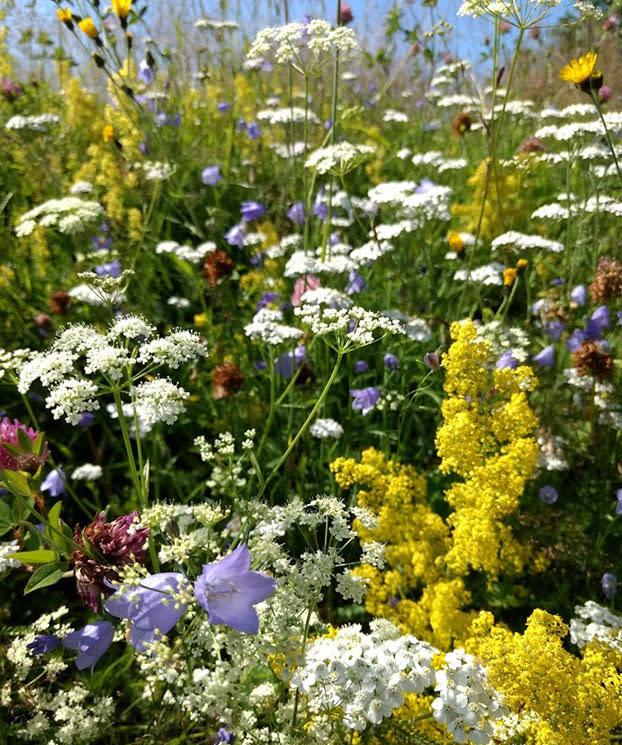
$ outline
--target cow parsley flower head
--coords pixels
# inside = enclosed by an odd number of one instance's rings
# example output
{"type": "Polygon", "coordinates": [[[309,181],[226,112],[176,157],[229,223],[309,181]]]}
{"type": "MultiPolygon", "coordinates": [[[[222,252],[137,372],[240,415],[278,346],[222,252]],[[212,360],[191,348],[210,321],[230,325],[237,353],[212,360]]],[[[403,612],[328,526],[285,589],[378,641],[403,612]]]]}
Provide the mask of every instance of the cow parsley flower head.
{"type": "Polygon", "coordinates": [[[370,633],[365,634],[357,624],[339,629],[333,638],[319,638],[308,645],[303,661],[296,670],[290,682],[291,687],[306,695],[310,713],[330,715],[339,710],[343,710],[343,723],[347,728],[361,731],[371,724],[379,724],[403,704],[405,694],[411,693],[420,694],[435,681],[432,660],[437,650],[432,646],[409,635],[400,635],[399,629],[385,619],[372,621],[370,633]]]}
{"type": "Polygon", "coordinates": [[[502,697],[489,683],[485,668],[463,649],[458,649],[446,654],[444,667],[436,672],[436,681],[435,690],[439,696],[432,703],[433,715],[436,720],[446,726],[448,731],[458,743],[469,742],[481,745],[488,743],[493,732],[492,722],[507,715],[508,711],[502,703],[502,697]]]}
{"type": "Polygon", "coordinates": [[[144,381],[132,388],[132,395],[138,416],[145,426],[149,429],[159,422],[163,422],[172,425],[185,410],[185,403],[190,394],[185,390],[168,379],[160,378],[155,378],[152,380],[144,381]]]}
{"type": "Polygon", "coordinates": [[[334,175],[341,176],[352,170],[375,153],[375,147],[367,145],[359,145],[346,142],[341,142],[334,145],[319,148],[312,152],[305,162],[305,167],[309,168],[321,175],[329,173],[334,175]]]}

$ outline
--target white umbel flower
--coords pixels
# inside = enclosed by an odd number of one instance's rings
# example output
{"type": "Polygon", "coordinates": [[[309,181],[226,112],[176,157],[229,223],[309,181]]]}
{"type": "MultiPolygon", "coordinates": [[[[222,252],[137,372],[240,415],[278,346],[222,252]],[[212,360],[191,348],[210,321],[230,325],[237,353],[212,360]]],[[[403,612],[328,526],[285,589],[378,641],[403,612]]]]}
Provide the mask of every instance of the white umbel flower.
{"type": "Polygon", "coordinates": [[[86,463],[76,468],[72,473],[70,477],[74,480],[94,481],[102,477],[103,471],[101,466],[88,463],[86,463]]]}

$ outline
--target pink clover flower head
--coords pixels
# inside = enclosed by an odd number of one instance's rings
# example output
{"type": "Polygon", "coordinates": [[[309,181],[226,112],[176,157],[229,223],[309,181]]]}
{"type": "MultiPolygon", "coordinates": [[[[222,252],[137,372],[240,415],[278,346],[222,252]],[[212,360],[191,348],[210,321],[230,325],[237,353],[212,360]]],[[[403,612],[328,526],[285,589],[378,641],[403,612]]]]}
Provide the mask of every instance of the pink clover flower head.
{"type": "Polygon", "coordinates": [[[86,605],[97,611],[99,594],[110,595],[114,591],[109,584],[118,580],[119,576],[115,568],[136,562],[144,563],[147,553],[144,545],[149,534],[149,528],[137,528],[135,524],[138,518],[137,510],[110,522],[105,521],[105,514],[102,510],[83,531],[78,524],[74,532],[74,542],[84,545],[83,533],[88,543],[102,558],[101,563],[77,548],[73,553],[72,558],[78,592],[86,605]]]}
{"type": "Polygon", "coordinates": [[[227,625],[237,630],[250,634],[256,634],[259,630],[259,618],[253,606],[271,596],[276,588],[276,581],[267,575],[250,569],[251,557],[247,546],[242,544],[220,560],[203,566],[202,575],[195,581],[194,590],[198,602],[207,612],[210,623],[227,625]]]}
{"type": "Polygon", "coordinates": [[[16,471],[23,470],[30,472],[36,471],[39,466],[43,465],[49,456],[49,451],[46,442],[41,453],[37,456],[33,453],[25,450],[18,455],[14,455],[1,445],[5,443],[23,450],[20,445],[18,431],[23,431],[31,442],[35,441],[39,433],[35,430],[23,424],[16,419],[12,421],[5,416],[0,422],[0,469],[16,471]]]}
{"type": "Polygon", "coordinates": [[[308,274],[306,277],[297,279],[294,285],[294,290],[291,296],[290,300],[292,307],[300,307],[302,295],[309,290],[317,290],[320,286],[320,279],[312,275],[308,274]]]}
{"type": "Polygon", "coordinates": [[[121,586],[113,595],[106,600],[104,607],[107,612],[114,616],[127,619],[131,622],[130,643],[138,653],[146,651],[146,645],[155,642],[159,636],[168,633],[176,624],[186,611],[187,605],[179,602],[174,596],[187,587],[189,583],[182,573],[167,572],[151,575],[141,580],[139,585],[130,587],[121,586]]]}

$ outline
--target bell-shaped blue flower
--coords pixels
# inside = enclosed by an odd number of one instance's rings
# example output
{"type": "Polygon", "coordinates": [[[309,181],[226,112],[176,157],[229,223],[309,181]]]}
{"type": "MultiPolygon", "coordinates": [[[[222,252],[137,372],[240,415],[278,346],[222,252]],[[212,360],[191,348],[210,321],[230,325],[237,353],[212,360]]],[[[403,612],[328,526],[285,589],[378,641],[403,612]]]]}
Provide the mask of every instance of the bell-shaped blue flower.
{"type": "Polygon", "coordinates": [[[219,561],[203,566],[203,572],[194,585],[195,595],[199,603],[207,612],[210,623],[217,624],[225,624],[245,633],[256,634],[259,629],[259,618],[253,606],[271,596],[276,588],[276,583],[272,578],[262,573],[250,570],[251,557],[247,546],[243,544],[219,561]]]}
{"type": "Polygon", "coordinates": [[[106,620],[88,624],[83,628],[68,635],[62,640],[62,645],[79,653],[75,662],[78,669],[82,670],[88,667],[93,667],[108,649],[112,642],[114,634],[114,625],[106,620]]]}
{"type": "Polygon", "coordinates": [[[172,629],[186,611],[186,605],[181,603],[174,597],[187,582],[186,578],[180,573],[169,572],[151,575],[141,580],[137,587],[123,586],[105,602],[104,607],[107,612],[117,617],[131,620],[130,643],[138,652],[145,651],[145,644],[154,642],[158,638],[158,634],[166,634],[172,629]]]}

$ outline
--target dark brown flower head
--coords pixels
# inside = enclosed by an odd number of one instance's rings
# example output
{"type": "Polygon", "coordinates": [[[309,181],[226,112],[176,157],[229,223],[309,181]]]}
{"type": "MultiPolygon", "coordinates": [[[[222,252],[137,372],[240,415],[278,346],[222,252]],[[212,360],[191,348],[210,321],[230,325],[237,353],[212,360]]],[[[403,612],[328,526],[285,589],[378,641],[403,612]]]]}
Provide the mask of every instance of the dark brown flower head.
{"type": "Polygon", "coordinates": [[[519,149],[519,153],[523,154],[527,154],[541,152],[545,151],[545,147],[543,143],[536,137],[532,135],[527,138],[521,145],[519,149]]]}
{"type": "Polygon", "coordinates": [[[227,398],[231,396],[242,388],[245,380],[244,375],[239,367],[232,363],[225,363],[215,366],[212,379],[212,385],[215,399],[220,399],[227,398]]]}
{"type": "Polygon", "coordinates": [[[464,136],[466,132],[470,131],[472,124],[472,118],[468,113],[464,112],[459,112],[456,116],[453,121],[452,126],[455,134],[460,137],[464,136]]]}
{"type": "Polygon", "coordinates": [[[110,595],[115,591],[106,583],[120,580],[117,568],[134,562],[143,563],[146,558],[147,552],[144,546],[149,534],[149,528],[134,528],[139,515],[136,511],[109,522],[105,522],[105,514],[102,510],[84,530],[77,524],[74,533],[74,542],[85,547],[85,551],[74,549],[72,557],[78,592],[83,601],[97,612],[99,594],[110,595]]]}
{"type": "Polygon", "coordinates": [[[599,262],[594,279],[590,285],[590,291],[593,302],[607,302],[613,299],[622,297],[622,261],[611,259],[604,259],[599,262]]]}
{"type": "Polygon", "coordinates": [[[50,312],[57,315],[64,315],[66,312],[71,301],[71,297],[65,290],[58,290],[51,295],[48,302],[49,304],[50,312]]]}
{"type": "Polygon", "coordinates": [[[43,331],[46,332],[51,331],[53,324],[52,318],[48,315],[43,313],[39,313],[34,315],[34,321],[36,326],[43,331]]]}
{"type": "Polygon", "coordinates": [[[610,354],[603,352],[595,342],[586,340],[582,344],[572,355],[574,366],[581,377],[589,374],[600,380],[606,379],[610,377],[612,372],[612,358],[610,354]]]}
{"type": "Polygon", "coordinates": [[[232,260],[224,250],[220,249],[215,249],[207,254],[204,261],[203,270],[204,275],[207,279],[210,287],[215,287],[219,279],[230,274],[233,270],[234,265],[232,260]]]}

